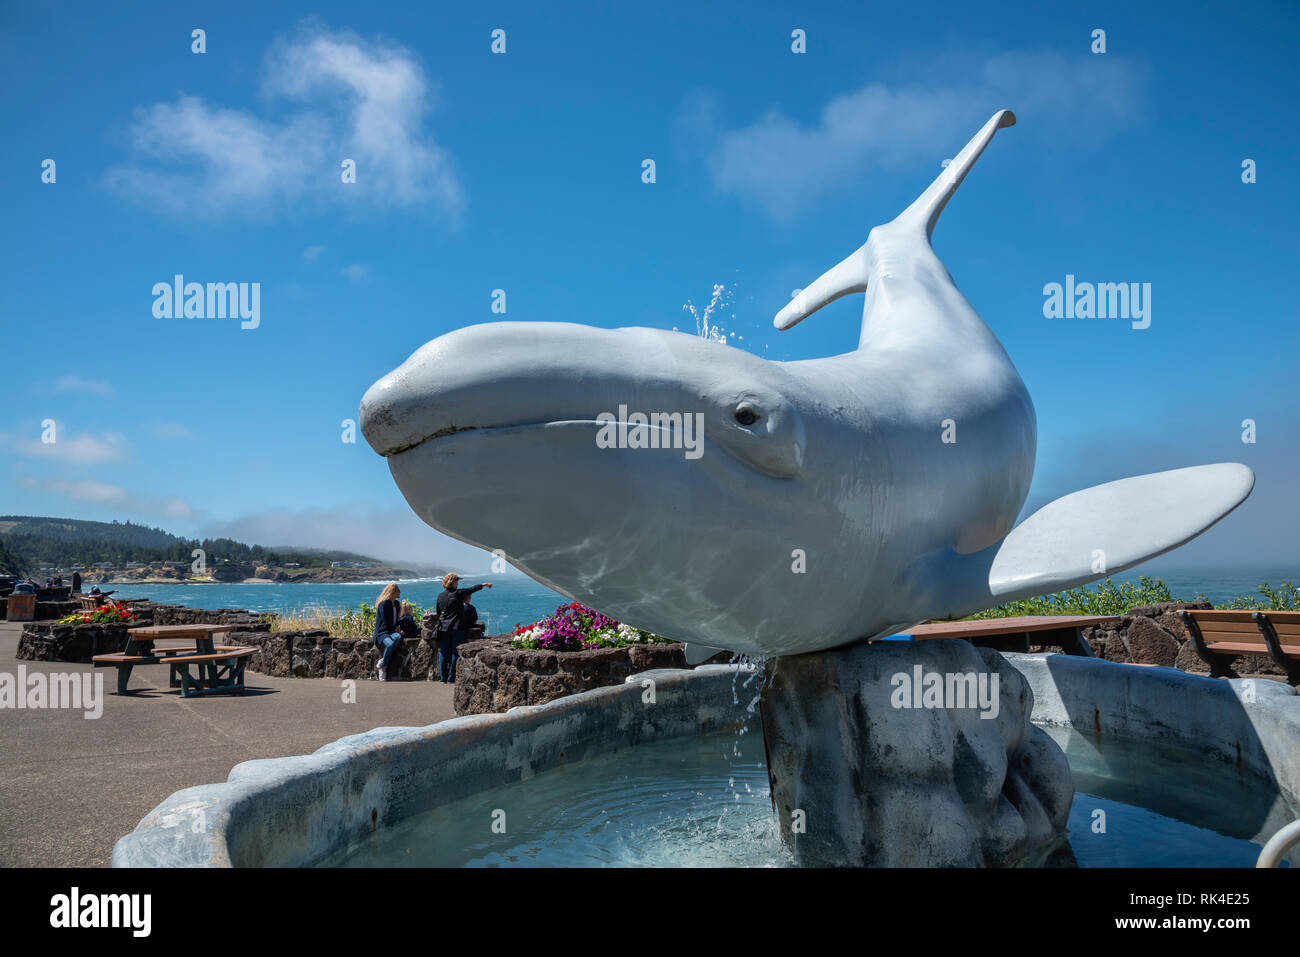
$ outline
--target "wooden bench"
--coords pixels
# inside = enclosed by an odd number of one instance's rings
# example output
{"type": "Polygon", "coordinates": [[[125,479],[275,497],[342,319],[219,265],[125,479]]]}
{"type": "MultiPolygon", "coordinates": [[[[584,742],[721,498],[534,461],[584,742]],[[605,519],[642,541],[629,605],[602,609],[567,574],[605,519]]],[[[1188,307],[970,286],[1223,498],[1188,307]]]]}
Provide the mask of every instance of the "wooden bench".
{"type": "Polygon", "coordinates": [[[92,611],[104,604],[116,604],[107,599],[115,592],[109,591],[97,595],[81,594],[77,596],[82,609],[92,611]]]}
{"type": "Polygon", "coordinates": [[[259,650],[250,646],[218,646],[213,653],[197,653],[192,649],[161,649],[153,655],[128,655],[121,653],[95,656],[93,660],[96,666],[116,666],[120,668],[119,677],[129,677],[130,669],[138,665],[164,663],[170,667],[169,687],[181,689],[182,696],[189,697],[216,692],[243,693],[246,659],[259,650]],[[197,673],[191,673],[190,665],[198,666],[197,673]]]}
{"type": "Polygon", "coordinates": [[[923,623],[907,631],[875,640],[921,640],[941,638],[957,638],[966,640],[979,647],[988,647],[1001,651],[1028,653],[1032,645],[1060,645],[1069,655],[1096,657],[1081,630],[1086,627],[1117,622],[1117,616],[1022,616],[1003,618],[923,623]]]}
{"type": "Polygon", "coordinates": [[[1199,657],[1210,666],[1212,677],[1232,677],[1231,663],[1238,656],[1268,657],[1283,671],[1291,685],[1300,684],[1300,611],[1242,610],[1212,610],[1186,609],[1179,612],[1199,657]]]}
{"type": "Polygon", "coordinates": [[[170,668],[170,686],[180,688],[185,697],[217,692],[243,692],[246,660],[258,650],[250,646],[215,645],[213,635],[233,631],[233,625],[195,625],[143,626],[129,629],[127,646],[123,652],[93,656],[94,667],[116,667],[118,671],[118,694],[125,696],[132,669],[140,665],[166,663],[170,668]],[[193,645],[155,648],[155,641],[169,638],[192,638],[193,645]],[[197,666],[198,674],[190,674],[190,664],[197,666]]]}

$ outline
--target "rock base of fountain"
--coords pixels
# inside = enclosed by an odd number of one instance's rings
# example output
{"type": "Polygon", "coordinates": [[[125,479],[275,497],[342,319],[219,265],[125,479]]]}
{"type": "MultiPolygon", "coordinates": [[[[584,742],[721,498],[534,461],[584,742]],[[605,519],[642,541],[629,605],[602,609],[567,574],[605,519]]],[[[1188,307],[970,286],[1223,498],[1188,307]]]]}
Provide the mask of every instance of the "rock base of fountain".
{"type": "Polygon", "coordinates": [[[773,801],[783,837],[800,864],[814,866],[1038,866],[1062,844],[1074,790],[1067,758],[1046,733],[1029,723],[1034,698],[1026,680],[997,653],[959,640],[930,640],[918,642],[884,642],[769,660],[761,704],[773,801]]]}

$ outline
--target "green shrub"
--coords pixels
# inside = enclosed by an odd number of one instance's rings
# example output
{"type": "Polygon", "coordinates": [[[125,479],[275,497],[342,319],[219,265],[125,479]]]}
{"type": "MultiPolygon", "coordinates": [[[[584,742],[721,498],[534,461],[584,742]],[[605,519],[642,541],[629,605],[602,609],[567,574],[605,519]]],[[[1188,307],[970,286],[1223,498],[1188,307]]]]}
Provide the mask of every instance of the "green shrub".
{"type": "Polygon", "coordinates": [[[1006,617],[1048,615],[1054,616],[1073,615],[1119,615],[1136,606],[1153,604],[1175,600],[1162,580],[1141,576],[1137,584],[1125,583],[1117,585],[1109,578],[1092,588],[1080,587],[1057,593],[1009,602],[970,616],[973,619],[989,619],[1006,617]]]}
{"type": "MultiPolygon", "coordinates": [[[[368,638],[373,637],[376,613],[374,605],[363,601],[355,608],[348,608],[340,612],[323,606],[310,606],[277,615],[272,624],[272,632],[277,632],[313,629],[326,629],[332,638],[368,638]]],[[[418,626],[421,622],[425,609],[413,603],[413,617],[418,626]]]]}
{"type": "Polygon", "coordinates": [[[1291,582],[1283,581],[1278,589],[1274,589],[1266,583],[1258,586],[1258,592],[1263,595],[1263,599],[1252,596],[1238,596],[1229,603],[1218,607],[1229,609],[1274,610],[1300,610],[1300,590],[1291,582]]]}
{"type": "MultiPolygon", "coordinates": [[[[1188,599],[1173,597],[1162,579],[1140,576],[1137,584],[1125,583],[1117,585],[1109,578],[1092,587],[1080,587],[1057,593],[1008,602],[972,615],[969,619],[993,619],[1007,617],[1047,615],[1055,616],[1072,615],[1110,616],[1123,614],[1135,607],[1188,599]]],[[[1284,580],[1277,589],[1262,583],[1257,590],[1264,597],[1240,596],[1214,607],[1225,609],[1269,610],[1300,610],[1300,589],[1290,582],[1284,580]]],[[[1198,594],[1194,600],[1206,600],[1203,594],[1198,594]]]]}

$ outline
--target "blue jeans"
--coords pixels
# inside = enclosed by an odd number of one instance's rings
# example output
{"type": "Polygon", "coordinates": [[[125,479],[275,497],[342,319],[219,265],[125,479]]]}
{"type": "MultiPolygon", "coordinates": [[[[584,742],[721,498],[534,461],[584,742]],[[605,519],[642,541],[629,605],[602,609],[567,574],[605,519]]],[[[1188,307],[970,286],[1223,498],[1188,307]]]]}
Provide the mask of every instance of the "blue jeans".
{"type": "Polygon", "coordinates": [[[440,677],[445,682],[453,682],[455,678],[455,670],[458,659],[458,649],[462,636],[461,632],[447,632],[439,635],[440,665],[440,677]]]}
{"type": "Polygon", "coordinates": [[[382,635],[375,640],[375,644],[381,649],[381,655],[380,668],[387,671],[388,665],[393,652],[402,642],[402,634],[394,632],[386,635],[382,635]]]}

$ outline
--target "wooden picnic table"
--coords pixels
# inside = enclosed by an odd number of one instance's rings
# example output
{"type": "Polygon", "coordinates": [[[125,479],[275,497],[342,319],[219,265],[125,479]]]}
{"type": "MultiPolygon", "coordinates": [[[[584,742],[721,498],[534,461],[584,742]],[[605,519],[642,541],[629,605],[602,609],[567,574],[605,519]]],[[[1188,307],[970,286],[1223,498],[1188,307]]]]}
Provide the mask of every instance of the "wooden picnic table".
{"type": "Polygon", "coordinates": [[[188,696],[216,691],[242,690],[245,660],[256,649],[237,646],[216,646],[214,636],[234,631],[234,625],[190,624],[184,625],[142,626],[129,629],[126,647],[122,653],[95,656],[93,660],[96,667],[113,666],[118,668],[118,694],[125,696],[130,675],[136,665],[166,663],[170,669],[170,687],[180,687],[183,695],[188,696]],[[155,642],[167,639],[186,639],[193,643],[156,648],[155,642]],[[191,674],[189,668],[192,663],[200,669],[197,676],[191,674]]]}
{"type": "Polygon", "coordinates": [[[1002,618],[943,622],[928,622],[915,626],[907,631],[881,640],[910,638],[916,640],[939,638],[958,638],[968,640],[977,645],[1004,651],[1028,652],[1031,644],[1062,646],[1068,654],[1095,657],[1089,645],[1080,632],[1084,627],[1117,622],[1119,616],[1022,616],[1002,618]]]}

